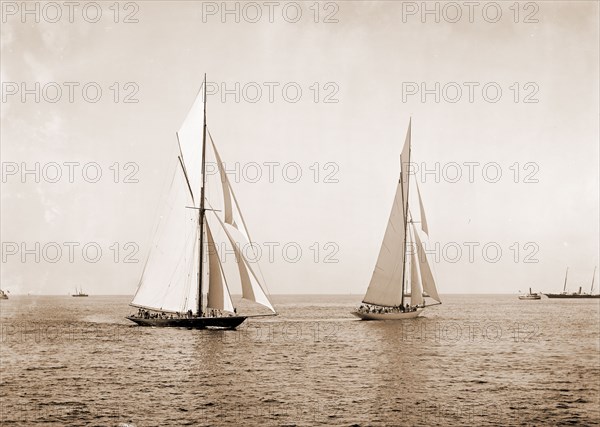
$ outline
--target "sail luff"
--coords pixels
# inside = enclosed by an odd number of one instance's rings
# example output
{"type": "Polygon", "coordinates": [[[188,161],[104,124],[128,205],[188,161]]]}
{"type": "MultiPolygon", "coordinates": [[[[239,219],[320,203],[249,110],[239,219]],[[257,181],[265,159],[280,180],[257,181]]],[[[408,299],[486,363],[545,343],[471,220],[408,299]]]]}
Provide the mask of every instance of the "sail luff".
{"type": "Polygon", "coordinates": [[[595,266],[592,279],[591,287],[590,291],[590,295],[594,294],[593,293],[594,283],[596,270],[597,268],[597,266],[595,266]]]}
{"type": "Polygon", "coordinates": [[[566,293],[567,280],[568,272],[568,268],[567,266],[565,277],[563,291],[563,293],[566,293]]]}

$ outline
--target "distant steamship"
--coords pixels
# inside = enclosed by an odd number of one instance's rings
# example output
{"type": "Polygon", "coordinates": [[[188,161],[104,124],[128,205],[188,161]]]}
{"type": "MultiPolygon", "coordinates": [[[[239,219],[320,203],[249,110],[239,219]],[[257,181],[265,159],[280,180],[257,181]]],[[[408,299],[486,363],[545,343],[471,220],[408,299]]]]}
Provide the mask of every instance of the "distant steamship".
{"type": "Polygon", "coordinates": [[[590,293],[582,292],[582,287],[580,286],[577,293],[573,292],[574,293],[567,293],[566,289],[567,289],[568,268],[567,267],[563,289],[563,293],[546,293],[545,295],[549,298],[568,298],[572,299],[579,298],[600,298],[600,294],[593,294],[594,283],[596,268],[595,266],[591,284],[590,293]]]}

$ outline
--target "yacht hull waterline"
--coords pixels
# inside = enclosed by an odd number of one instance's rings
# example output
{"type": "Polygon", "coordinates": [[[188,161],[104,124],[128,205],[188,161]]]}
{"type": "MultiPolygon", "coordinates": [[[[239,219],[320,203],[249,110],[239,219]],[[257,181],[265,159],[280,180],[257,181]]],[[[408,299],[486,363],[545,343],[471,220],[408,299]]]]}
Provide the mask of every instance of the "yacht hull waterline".
{"type": "Polygon", "coordinates": [[[247,319],[247,316],[210,317],[175,318],[171,319],[151,318],[144,318],[132,316],[127,316],[127,319],[134,322],[140,326],[163,327],[177,327],[195,329],[206,329],[210,328],[223,329],[235,329],[247,319]]]}
{"type": "Polygon", "coordinates": [[[414,311],[406,312],[378,313],[369,313],[357,311],[353,311],[352,314],[357,317],[361,318],[363,320],[397,320],[410,319],[418,317],[424,310],[423,308],[419,308],[414,311]]]}

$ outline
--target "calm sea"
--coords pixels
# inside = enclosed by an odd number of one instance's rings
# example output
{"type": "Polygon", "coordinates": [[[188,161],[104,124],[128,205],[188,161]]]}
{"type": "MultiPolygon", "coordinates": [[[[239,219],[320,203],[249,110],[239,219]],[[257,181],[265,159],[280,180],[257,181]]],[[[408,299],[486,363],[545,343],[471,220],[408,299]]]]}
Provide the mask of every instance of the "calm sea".
{"type": "Polygon", "coordinates": [[[133,327],[123,316],[131,312],[128,297],[11,297],[0,302],[1,320],[0,425],[180,426],[185,425],[277,426],[352,425],[360,426],[467,425],[598,425],[600,417],[599,300],[563,300],[519,301],[516,296],[471,296],[449,295],[442,306],[430,307],[422,318],[399,322],[363,322],[348,314],[361,296],[274,296],[274,303],[281,313],[278,317],[249,319],[236,331],[206,331],[133,327]]]}

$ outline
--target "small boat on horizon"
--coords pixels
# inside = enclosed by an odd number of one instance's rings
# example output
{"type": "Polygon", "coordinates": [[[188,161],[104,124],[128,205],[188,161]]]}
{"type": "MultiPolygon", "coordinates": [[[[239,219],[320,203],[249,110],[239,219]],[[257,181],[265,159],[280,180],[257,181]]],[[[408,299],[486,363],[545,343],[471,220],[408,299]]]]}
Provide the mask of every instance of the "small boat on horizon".
{"type": "Polygon", "coordinates": [[[559,294],[553,293],[544,293],[549,298],[577,299],[581,299],[600,298],[600,294],[593,294],[595,275],[597,266],[595,266],[591,284],[590,293],[582,292],[582,288],[580,285],[578,292],[567,293],[567,287],[568,267],[567,267],[564,281],[563,292],[559,294]]]}
{"type": "Polygon", "coordinates": [[[540,300],[541,298],[542,293],[533,293],[530,287],[529,289],[529,293],[519,295],[518,298],[520,300],[540,300]]]}
{"type": "Polygon", "coordinates": [[[420,211],[420,221],[414,221],[409,206],[409,171],[411,148],[411,120],[409,123],[405,143],[400,156],[401,170],[391,211],[377,261],[366,293],[359,308],[351,313],[363,320],[400,320],[418,317],[426,307],[425,294],[441,304],[440,299],[428,260],[423,248],[420,232],[429,235],[425,213],[418,185],[415,183],[420,211]],[[416,222],[421,224],[420,230],[415,227],[416,222]],[[410,292],[406,291],[410,284],[410,292]]]}
{"type": "Polygon", "coordinates": [[[178,144],[177,157],[172,159],[173,174],[170,178],[167,197],[163,206],[164,211],[155,230],[153,242],[140,279],[136,293],[130,305],[139,309],[138,313],[125,317],[140,326],[230,329],[234,329],[245,321],[250,315],[239,315],[233,303],[229,287],[233,283],[241,287],[243,298],[261,305],[277,314],[264,289],[262,276],[257,263],[252,264],[251,260],[258,260],[248,230],[219,154],[206,123],[206,75],[202,87],[176,136],[178,144]],[[226,248],[226,254],[234,255],[236,266],[223,262],[217,248],[226,248]],[[209,181],[206,174],[207,155],[211,155],[211,165],[216,167],[214,178],[209,181]],[[204,293],[206,285],[207,289],[205,300],[204,293]]]}
{"type": "Polygon", "coordinates": [[[88,297],[88,294],[83,292],[82,287],[80,287],[78,291],[77,287],[74,294],[72,294],[72,297],[88,297]]]}
{"type": "Polygon", "coordinates": [[[6,291],[6,292],[0,289],[0,299],[4,299],[4,300],[8,299],[8,294],[7,296],[8,291],[6,291]]]}

